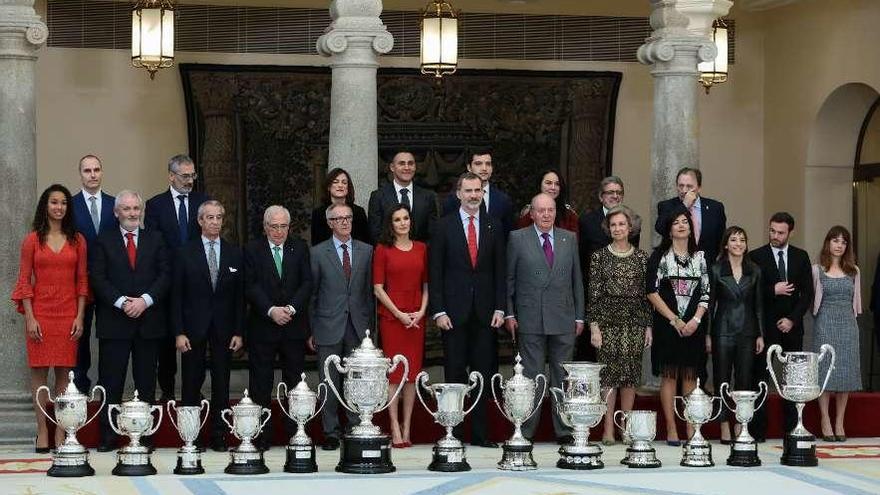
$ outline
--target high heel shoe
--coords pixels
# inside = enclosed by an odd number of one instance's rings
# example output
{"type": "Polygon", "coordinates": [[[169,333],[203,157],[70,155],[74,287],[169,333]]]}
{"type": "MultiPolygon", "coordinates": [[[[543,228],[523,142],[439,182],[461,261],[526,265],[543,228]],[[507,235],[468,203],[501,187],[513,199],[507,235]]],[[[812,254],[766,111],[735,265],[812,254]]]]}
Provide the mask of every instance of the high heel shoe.
{"type": "Polygon", "coordinates": [[[34,448],[34,452],[38,454],[47,454],[51,451],[50,447],[38,447],[37,444],[37,437],[35,437],[34,442],[35,447],[34,448]]]}
{"type": "Polygon", "coordinates": [[[394,448],[404,448],[406,447],[406,443],[404,442],[394,443],[393,441],[392,446],[394,448]]]}
{"type": "Polygon", "coordinates": [[[403,444],[404,444],[404,448],[408,448],[413,446],[412,442],[408,441],[404,441],[403,444]]]}

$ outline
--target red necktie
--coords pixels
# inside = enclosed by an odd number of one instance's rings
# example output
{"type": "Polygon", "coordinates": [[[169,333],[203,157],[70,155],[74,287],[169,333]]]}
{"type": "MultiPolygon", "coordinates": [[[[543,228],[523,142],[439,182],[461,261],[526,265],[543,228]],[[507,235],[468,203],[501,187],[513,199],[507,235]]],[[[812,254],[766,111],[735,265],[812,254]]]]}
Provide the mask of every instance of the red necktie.
{"type": "Polygon", "coordinates": [[[127,252],[130,265],[133,270],[136,266],[136,246],[134,240],[134,233],[128,231],[125,235],[127,239],[127,252]]]}
{"type": "Polygon", "coordinates": [[[467,235],[468,250],[470,257],[471,263],[473,268],[475,268],[477,263],[477,255],[478,251],[477,240],[477,235],[475,226],[474,221],[474,216],[470,215],[469,220],[467,235]]]}

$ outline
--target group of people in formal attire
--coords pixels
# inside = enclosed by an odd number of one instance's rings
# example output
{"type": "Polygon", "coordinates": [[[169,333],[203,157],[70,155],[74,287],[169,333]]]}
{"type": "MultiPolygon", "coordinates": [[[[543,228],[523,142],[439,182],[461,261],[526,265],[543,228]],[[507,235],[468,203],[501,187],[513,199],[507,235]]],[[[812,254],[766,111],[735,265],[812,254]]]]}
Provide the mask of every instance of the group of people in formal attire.
{"type": "MultiPolygon", "coordinates": [[[[74,195],[58,183],[45,189],[38,202],[31,231],[22,242],[20,275],[11,297],[24,317],[32,391],[47,383],[49,367],[54,369],[56,392],[65,390],[70,369],[81,392],[91,388],[89,343],[93,314],[98,345],[98,382],[106,388],[108,403],[121,403],[129,362],[140,399],[154,402],[158,381],[162,401],[174,397],[179,353],[182,404],[198,405],[207,370],[211,372],[211,424],[207,437],[211,449],[226,450],[226,430],[219,413],[228,406],[232,353],[247,349],[250,398],[264,406],[270,406],[275,367],[287,385],[298,383],[307,352],[315,352],[321,364],[331,355],[347,356],[371,332],[387,355],[402,354],[409,360],[409,377],[401,369],[389,377],[389,395],[404,388],[388,409],[393,447],[410,447],[415,376],[423,366],[425,333],[429,323],[441,331],[444,381],[466,383],[472,370],[488,378],[498,370],[498,332],[510,332],[528,377],[549,370],[550,385],[561,386],[565,360],[594,360],[605,364],[601,384],[611,390],[602,441],[615,443],[611,411],[631,409],[642,378],[642,354],[650,347],[652,372],[661,378],[660,393],[668,443],[680,442],[673,412],[673,396],[690,392],[707,373],[707,357],[712,356],[714,385],[733,380],[734,389],[751,389],[767,375],[759,355],[773,342],[792,352],[803,348],[803,318],[810,307],[815,318],[814,348],[831,342],[840,357],[827,390],[819,400],[824,438],[845,440],[844,416],[848,392],[861,389],[856,315],[860,313],[859,278],[850,233],[838,225],[828,232],[817,264],[812,265],[805,251],[788,244],[795,220],[783,211],[770,217],[768,244],[750,252],[746,230],[727,224],[723,203],[701,196],[701,171],[683,167],[676,178],[679,195],[658,204],[655,228],[663,240],[650,255],[638,248],[643,220],[624,204],[624,183],[613,175],[602,180],[597,194],[602,206],[579,216],[567,203],[567,189],[559,170],[544,171],[531,202],[520,210],[492,180],[492,151],[474,150],[452,193],[440,205],[434,192],[415,185],[416,161],[412,152],[398,151],[388,166],[391,180],[370,194],[367,211],[354,203],[355,185],[344,168],[327,173],[320,205],[312,211],[311,246],[292,232],[290,211],[274,204],[263,211],[263,235],[242,247],[223,239],[224,205],[193,188],[198,175],[192,159],[179,154],[168,162],[169,188],[145,202],[137,191],[123,189],[113,198],[101,189],[103,170],[100,158],[87,154],[78,164],[83,189],[74,195]],[[835,422],[831,425],[828,402],[835,395],[835,422]]],[[[340,435],[358,419],[348,412],[343,423],[336,399],[330,395],[322,413],[323,449],[338,449],[340,435]]],[[[468,433],[457,427],[475,446],[498,447],[489,437],[487,394],[483,394],[470,417],[468,433]]],[[[118,440],[107,415],[101,415],[100,452],[116,448],[118,440]]],[[[52,443],[45,420],[37,410],[37,451],[47,451],[52,443]]],[[[558,442],[570,441],[570,432],[554,413],[553,424],[558,442]]],[[[752,431],[760,440],[765,436],[766,421],[759,412],[752,431]]],[[[534,437],[540,413],[524,424],[523,434],[534,437]]],[[[270,448],[271,422],[260,438],[261,448],[270,448]]],[[[786,409],[786,429],[792,428],[796,417],[792,406],[786,409]]],[[[725,416],[721,442],[735,434],[725,416]]],[[[287,434],[293,435],[293,422],[285,419],[287,434]]]]}

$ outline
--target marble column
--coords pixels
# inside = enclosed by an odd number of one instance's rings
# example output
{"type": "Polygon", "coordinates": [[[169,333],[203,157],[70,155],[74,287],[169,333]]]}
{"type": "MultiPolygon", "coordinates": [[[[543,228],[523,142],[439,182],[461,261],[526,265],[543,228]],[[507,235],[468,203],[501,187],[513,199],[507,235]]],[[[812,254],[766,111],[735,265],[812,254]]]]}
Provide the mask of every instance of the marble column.
{"type": "Polygon", "coordinates": [[[0,339],[0,362],[4,363],[0,379],[0,444],[24,444],[33,442],[35,426],[30,389],[29,370],[26,359],[24,327],[23,317],[17,313],[8,298],[18,276],[19,244],[28,230],[36,199],[35,64],[37,57],[36,51],[47,39],[48,29],[35,12],[32,0],[0,0],[0,175],[0,195],[4,199],[0,204],[0,224],[5,229],[0,239],[0,287],[0,339]]]}
{"type": "Polygon", "coordinates": [[[378,147],[377,124],[377,89],[376,74],[378,66],[378,55],[388,53],[393,47],[394,40],[379,17],[382,11],[382,2],[378,0],[333,0],[330,6],[331,24],[317,42],[317,49],[320,54],[331,58],[332,75],[330,132],[329,139],[329,168],[342,167],[349,172],[356,187],[356,202],[363,205],[371,193],[377,186],[378,147]]]}

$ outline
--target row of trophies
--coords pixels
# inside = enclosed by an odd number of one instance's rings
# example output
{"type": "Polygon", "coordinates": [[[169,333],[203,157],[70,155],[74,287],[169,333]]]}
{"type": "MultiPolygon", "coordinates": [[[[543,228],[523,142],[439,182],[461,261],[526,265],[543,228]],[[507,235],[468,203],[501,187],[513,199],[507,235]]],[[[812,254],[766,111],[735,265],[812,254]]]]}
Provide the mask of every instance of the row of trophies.
{"type": "MultiPolygon", "coordinates": [[[[399,395],[401,388],[388,398],[388,376],[402,364],[405,378],[408,374],[408,361],[401,354],[388,359],[374,346],[368,331],[360,346],[347,357],[329,356],[324,364],[326,383],[311,391],[303,373],[301,382],[289,392],[285,383],[279,383],[276,393],[283,413],[298,424],[287,446],[284,471],[294,473],[317,472],[314,444],[305,432],[305,424],[316,416],[324,405],[316,405],[321,394],[325,403],[330,389],[348,411],[358,414],[361,422],[344,435],[337,472],[371,474],[392,472],[390,437],[372,423],[372,416],[386,408],[399,395]],[[331,365],[345,377],[342,395],[330,379],[331,365]]],[[[711,397],[702,390],[698,380],[696,388],[686,396],[676,396],[675,414],[694,427],[694,433],[684,446],[680,465],[691,467],[713,467],[711,444],[699,433],[702,425],[717,418],[725,404],[742,424],[741,434],[732,442],[727,464],[735,466],[760,466],[756,442],[748,433],[748,423],[769,394],[767,385],[762,381],[758,391],[730,391],[727,383],[721,384],[719,397],[711,397]]],[[[768,349],[767,366],[776,387],[784,399],[795,402],[798,413],[798,426],[784,437],[782,464],[793,466],[816,466],[815,437],[802,424],[803,405],[821,395],[834,367],[834,348],[824,344],[819,353],[793,352],[782,355],[782,348],[776,344],[768,349]],[[832,359],[821,389],[818,384],[818,365],[828,353],[832,359]],[[774,354],[783,365],[783,387],[779,387],[771,362],[774,354]]],[[[571,443],[560,446],[557,468],[587,470],[604,468],[601,446],[589,441],[589,431],[603,419],[607,406],[600,387],[601,364],[586,362],[563,362],[567,374],[561,388],[551,387],[559,417],[573,431],[571,443]]],[[[416,375],[416,390],[420,401],[447,433],[434,445],[430,471],[454,472],[470,470],[463,443],[453,436],[453,430],[473,408],[465,409],[465,398],[476,388],[475,405],[483,392],[483,376],[472,371],[468,383],[430,383],[427,372],[416,375]],[[420,391],[424,389],[436,400],[437,410],[431,412],[420,391]]],[[[536,469],[531,441],[523,436],[521,427],[539,408],[547,388],[547,378],[540,374],[533,379],[525,376],[517,354],[512,376],[505,382],[499,373],[490,380],[494,402],[514,427],[513,436],[505,442],[498,469],[519,471],[536,469]],[[503,401],[497,398],[495,390],[503,391],[503,401]]],[[[140,444],[140,438],[154,434],[162,420],[163,408],[139,400],[136,390],[132,400],[106,408],[114,431],[131,439],[128,445],[119,450],[114,475],[137,476],[156,474],[150,460],[150,449],[140,444]],[[112,411],[119,411],[114,423],[112,411]]],[[[86,449],[77,441],[76,432],[97,416],[104,404],[87,420],[86,408],[89,398],[74,387],[72,378],[66,391],[54,399],[55,417],[43,414],[66,431],[65,442],[54,451],[49,476],[74,477],[94,475],[86,449]]],[[[271,417],[271,411],[253,402],[245,389],[242,400],[220,414],[241,445],[230,450],[230,462],[224,471],[229,474],[260,474],[268,472],[262,453],[253,443],[271,417]]],[[[654,468],[662,466],[653,446],[656,430],[656,412],[647,410],[617,411],[613,418],[629,444],[621,463],[631,468],[654,468]]],[[[178,406],[171,400],[167,405],[169,418],[183,440],[174,473],[184,475],[205,473],[201,463],[201,450],[193,444],[208,416],[209,403],[204,399],[200,406],[178,406]]],[[[92,390],[92,399],[98,390],[107,395],[99,385],[92,390]]]]}

